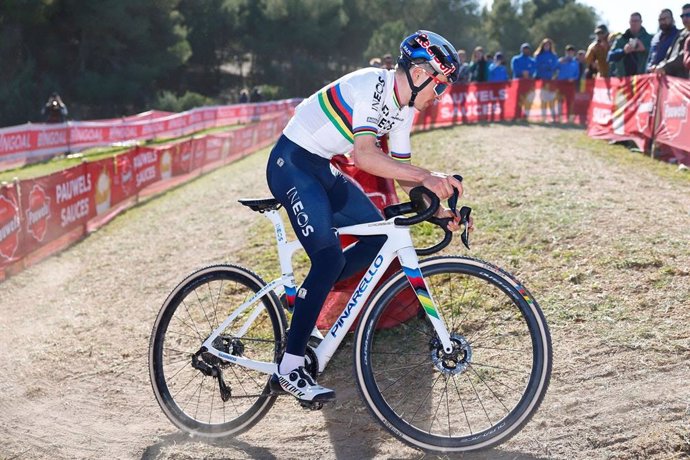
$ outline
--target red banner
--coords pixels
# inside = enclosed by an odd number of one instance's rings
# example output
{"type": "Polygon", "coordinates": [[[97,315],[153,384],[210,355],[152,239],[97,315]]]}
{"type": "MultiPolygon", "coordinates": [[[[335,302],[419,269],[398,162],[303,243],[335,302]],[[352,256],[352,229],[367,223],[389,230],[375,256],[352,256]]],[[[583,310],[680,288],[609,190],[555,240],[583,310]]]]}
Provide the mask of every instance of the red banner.
{"type": "Polygon", "coordinates": [[[416,116],[414,130],[423,130],[446,126],[470,123],[523,120],[550,122],[570,122],[585,123],[593,86],[577,82],[529,80],[513,80],[506,82],[458,84],[429,108],[416,116]]]}
{"type": "MultiPolygon", "coordinates": [[[[24,234],[22,230],[22,221],[17,190],[14,185],[4,185],[0,187],[0,271],[6,266],[20,260],[23,255],[22,246],[22,238],[24,234]]],[[[0,280],[4,277],[0,275],[0,280]]]]}
{"type": "Polygon", "coordinates": [[[90,216],[95,214],[95,205],[93,199],[93,180],[85,165],[85,163],[66,170],[36,179],[21,181],[20,186],[21,207],[23,214],[23,231],[25,231],[26,253],[31,252],[41,246],[80,226],[84,226],[90,216]]]}
{"type": "Polygon", "coordinates": [[[633,140],[640,149],[644,149],[648,141],[652,136],[654,115],[659,81],[656,75],[641,75],[625,78],[595,79],[595,83],[589,120],[588,133],[589,137],[613,140],[633,140]]]}
{"type": "Polygon", "coordinates": [[[659,122],[656,129],[655,138],[657,142],[670,146],[676,149],[690,150],[690,83],[688,80],[672,77],[667,77],[661,81],[659,112],[659,122]]]}
{"type": "Polygon", "coordinates": [[[79,151],[91,147],[102,146],[167,137],[177,137],[191,134],[205,129],[270,119],[287,113],[299,103],[300,98],[254,104],[244,104],[222,107],[204,107],[180,113],[151,111],[125,118],[56,124],[28,124],[0,129],[0,168],[7,169],[54,156],[59,153],[79,151]]]}

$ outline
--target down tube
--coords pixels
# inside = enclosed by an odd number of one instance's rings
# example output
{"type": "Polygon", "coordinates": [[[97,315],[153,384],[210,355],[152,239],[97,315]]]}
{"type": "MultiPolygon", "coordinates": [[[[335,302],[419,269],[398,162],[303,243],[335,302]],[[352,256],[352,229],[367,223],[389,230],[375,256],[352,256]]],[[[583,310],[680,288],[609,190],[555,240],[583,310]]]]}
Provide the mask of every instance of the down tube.
{"type": "Polygon", "coordinates": [[[380,281],[396,254],[388,247],[389,243],[387,242],[380,251],[361,280],[359,284],[348,301],[343,311],[331,327],[323,340],[316,349],[316,353],[319,364],[319,372],[323,371],[358,316],[362,308],[366,303],[374,288],[380,281]]]}

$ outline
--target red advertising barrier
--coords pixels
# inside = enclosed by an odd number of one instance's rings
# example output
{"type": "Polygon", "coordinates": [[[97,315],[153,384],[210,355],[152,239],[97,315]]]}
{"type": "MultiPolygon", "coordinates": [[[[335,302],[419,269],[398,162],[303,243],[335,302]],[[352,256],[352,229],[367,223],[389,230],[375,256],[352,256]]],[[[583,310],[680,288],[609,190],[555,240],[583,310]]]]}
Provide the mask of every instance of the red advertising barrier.
{"type": "MultiPolygon", "coordinates": [[[[137,146],[113,157],[93,162],[84,162],[79,165],[50,175],[0,186],[0,280],[66,247],[105,223],[137,201],[139,197],[159,193],[212,169],[235,160],[275,141],[280,134],[287,120],[287,114],[270,115],[256,124],[228,132],[204,136],[156,146],[137,146]]],[[[164,114],[157,118],[165,118],[164,114]]]]}
{"type": "Polygon", "coordinates": [[[204,129],[226,126],[233,124],[254,122],[266,119],[273,120],[276,116],[287,113],[299,103],[300,98],[262,103],[200,108],[180,113],[153,111],[119,119],[76,122],[67,122],[63,124],[28,124],[0,129],[0,169],[7,169],[20,166],[28,162],[34,162],[65,152],[75,152],[88,148],[165,137],[178,137],[191,134],[204,129]]]}
{"type": "Polygon", "coordinates": [[[588,129],[589,137],[611,140],[633,140],[640,149],[645,149],[653,134],[654,115],[657,99],[659,80],[655,75],[641,75],[625,78],[595,79],[588,129]]]}
{"type": "Polygon", "coordinates": [[[507,82],[457,84],[437,102],[425,111],[418,114],[414,123],[414,130],[423,130],[468,123],[523,120],[550,122],[567,122],[585,124],[594,83],[559,81],[511,80],[507,82]]]}
{"type": "Polygon", "coordinates": [[[4,273],[3,268],[21,259],[23,255],[22,238],[24,234],[22,231],[22,220],[17,189],[14,185],[2,185],[0,188],[0,280],[4,279],[4,273]]]}

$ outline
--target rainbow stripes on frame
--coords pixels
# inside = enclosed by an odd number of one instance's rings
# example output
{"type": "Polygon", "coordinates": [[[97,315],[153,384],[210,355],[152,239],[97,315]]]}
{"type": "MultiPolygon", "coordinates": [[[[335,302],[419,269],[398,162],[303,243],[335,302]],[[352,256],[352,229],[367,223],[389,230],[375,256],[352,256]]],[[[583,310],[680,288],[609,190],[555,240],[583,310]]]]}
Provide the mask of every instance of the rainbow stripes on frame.
{"type": "Polygon", "coordinates": [[[416,294],[422,306],[428,315],[435,318],[439,318],[438,314],[432,301],[426,285],[419,268],[414,269],[403,266],[403,270],[416,294]]]}

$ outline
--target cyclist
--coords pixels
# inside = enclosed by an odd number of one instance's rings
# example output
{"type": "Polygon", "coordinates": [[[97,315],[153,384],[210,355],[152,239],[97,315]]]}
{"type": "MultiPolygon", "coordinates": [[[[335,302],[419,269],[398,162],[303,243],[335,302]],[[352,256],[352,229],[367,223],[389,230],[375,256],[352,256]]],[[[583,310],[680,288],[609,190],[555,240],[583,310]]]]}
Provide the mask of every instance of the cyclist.
{"type": "MultiPolygon", "coordinates": [[[[430,171],[410,164],[410,131],[413,119],[413,108],[424,111],[458,79],[460,66],[455,49],[446,39],[432,32],[420,30],[404,39],[400,46],[400,55],[395,69],[365,68],[346,75],[320,90],[298,105],[294,116],[287,125],[270,155],[267,168],[268,185],[273,195],[285,208],[295,232],[311,261],[311,268],[297,294],[285,353],[269,383],[273,392],[287,392],[303,402],[325,402],[335,399],[335,392],[316,383],[304,369],[307,344],[322,306],[330,290],[339,279],[345,279],[369,264],[382,246],[385,236],[360,237],[358,243],[343,251],[334,228],[382,220],[381,214],[364,193],[330,165],[330,159],[335,155],[351,152],[356,167],[373,175],[396,180],[406,192],[421,184],[443,199],[450,197],[455,187],[462,196],[463,188],[461,182],[449,175],[430,171]],[[389,132],[390,157],[383,153],[376,138],[389,132]]],[[[436,216],[453,218],[448,225],[450,230],[457,231],[460,220],[447,209],[440,209],[436,216]]]]}

